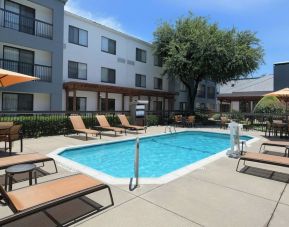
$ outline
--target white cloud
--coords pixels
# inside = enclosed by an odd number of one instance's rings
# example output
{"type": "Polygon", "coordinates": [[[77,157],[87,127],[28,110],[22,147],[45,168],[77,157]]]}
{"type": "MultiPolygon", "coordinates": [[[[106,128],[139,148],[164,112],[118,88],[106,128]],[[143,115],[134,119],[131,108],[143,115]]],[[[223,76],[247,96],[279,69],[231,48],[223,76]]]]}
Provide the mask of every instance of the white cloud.
{"type": "Polygon", "coordinates": [[[98,12],[93,12],[86,10],[81,7],[81,1],[77,0],[70,0],[66,3],[65,8],[65,10],[71,12],[88,19],[92,20],[96,22],[114,29],[122,32],[124,31],[120,22],[115,18],[111,16],[109,16],[103,15],[98,12]]]}

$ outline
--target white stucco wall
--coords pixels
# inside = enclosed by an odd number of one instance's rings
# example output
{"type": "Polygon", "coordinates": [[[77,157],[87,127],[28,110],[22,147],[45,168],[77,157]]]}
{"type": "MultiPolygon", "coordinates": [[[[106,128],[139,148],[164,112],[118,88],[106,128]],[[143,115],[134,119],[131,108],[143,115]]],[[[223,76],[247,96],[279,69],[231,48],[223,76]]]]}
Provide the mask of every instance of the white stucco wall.
{"type": "MultiPolygon", "coordinates": [[[[64,20],[64,66],[63,71],[64,81],[77,81],[91,83],[107,84],[101,82],[101,67],[111,68],[116,70],[116,84],[108,84],[114,86],[129,87],[135,88],[135,74],[141,74],[146,75],[146,89],[154,90],[154,77],[160,77],[162,70],[160,67],[154,66],[154,60],[151,45],[143,41],[131,37],[90,21],[66,12],[64,20]],[[68,79],[68,62],[69,60],[88,64],[87,65],[87,81],[68,79]],[[88,47],[85,47],[69,43],[68,38],[69,25],[71,25],[88,31],[88,47]],[[101,36],[116,40],[116,55],[109,54],[101,51],[101,36]],[[136,48],[147,50],[147,62],[144,63],[136,61],[136,48]],[[122,63],[118,62],[118,58],[126,59],[126,63],[122,63]],[[134,65],[127,64],[127,60],[133,61],[134,65]]],[[[165,77],[163,80],[163,90],[168,91],[168,81],[165,77]]]]}

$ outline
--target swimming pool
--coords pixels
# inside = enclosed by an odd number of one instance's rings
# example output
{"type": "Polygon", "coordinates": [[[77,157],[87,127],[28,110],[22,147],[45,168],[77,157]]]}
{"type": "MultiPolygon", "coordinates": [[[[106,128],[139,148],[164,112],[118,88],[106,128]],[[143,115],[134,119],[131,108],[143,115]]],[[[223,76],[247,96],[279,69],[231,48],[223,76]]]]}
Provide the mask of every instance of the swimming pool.
{"type": "MultiPolygon", "coordinates": [[[[139,173],[141,178],[158,178],[177,170],[219,153],[230,147],[230,137],[228,134],[194,131],[186,131],[177,133],[146,137],[140,139],[140,166],[139,173]]],[[[64,158],[114,178],[129,178],[134,176],[134,162],[135,140],[125,140],[127,141],[114,142],[106,144],[95,145],[76,148],[69,148],[57,154],[64,158]]],[[[241,139],[247,141],[253,138],[248,136],[242,136],[241,139]]]]}

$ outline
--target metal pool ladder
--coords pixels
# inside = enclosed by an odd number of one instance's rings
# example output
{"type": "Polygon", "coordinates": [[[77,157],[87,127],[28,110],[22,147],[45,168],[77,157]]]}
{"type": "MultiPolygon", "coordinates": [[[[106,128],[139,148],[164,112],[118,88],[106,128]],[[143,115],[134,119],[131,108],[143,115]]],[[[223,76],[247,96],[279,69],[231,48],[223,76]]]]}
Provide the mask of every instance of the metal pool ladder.
{"type": "Polygon", "coordinates": [[[165,132],[163,133],[167,133],[167,131],[168,129],[168,132],[173,133],[172,129],[173,129],[175,133],[176,131],[176,130],[175,126],[168,125],[166,126],[165,127],[165,132]]]}

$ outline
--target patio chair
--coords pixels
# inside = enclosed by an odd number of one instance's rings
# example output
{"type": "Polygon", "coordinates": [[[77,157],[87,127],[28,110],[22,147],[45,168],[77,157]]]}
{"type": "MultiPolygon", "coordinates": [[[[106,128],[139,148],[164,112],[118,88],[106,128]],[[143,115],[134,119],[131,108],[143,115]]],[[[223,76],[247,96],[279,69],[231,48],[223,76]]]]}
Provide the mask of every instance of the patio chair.
{"type": "MultiPolygon", "coordinates": [[[[105,184],[100,181],[88,176],[82,174],[78,174],[62,178],[31,186],[8,192],[5,191],[1,185],[0,188],[0,192],[5,202],[9,207],[13,211],[14,215],[9,216],[0,220],[0,226],[7,224],[19,219],[41,211],[44,211],[50,208],[69,201],[80,198],[86,195],[99,191],[106,189],[108,190],[111,204],[104,206],[92,205],[92,203],[88,203],[96,210],[91,211],[85,215],[85,217],[104,210],[114,205],[112,194],[109,186],[105,184]]],[[[82,201],[85,202],[84,198],[82,201]]]]}
{"type": "Polygon", "coordinates": [[[101,132],[100,132],[96,130],[86,128],[86,127],[81,117],[82,116],[76,115],[72,115],[74,116],[69,116],[69,118],[72,124],[73,128],[73,129],[77,134],[80,133],[84,133],[86,136],[86,141],[88,138],[88,134],[95,135],[95,136],[99,135],[101,140],[101,132]]]}
{"type": "Polygon", "coordinates": [[[192,127],[194,126],[195,128],[195,116],[188,116],[185,122],[186,125],[192,127]]]}
{"type": "Polygon", "coordinates": [[[14,124],[14,122],[0,122],[0,130],[1,128],[2,127],[12,127],[14,124]]]}
{"type": "Polygon", "coordinates": [[[245,162],[248,161],[260,163],[273,165],[285,167],[289,167],[289,158],[287,157],[278,156],[261,153],[251,152],[244,152],[246,153],[242,154],[238,161],[236,169],[237,172],[238,170],[240,161],[243,160],[245,166],[245,162]]]}
{"type": "Polygon", "coordinates": [[[146,130],[147,128],[146,126],[142,127],[144,126],[131,125],[128,120],[126,116],[124,115],[120,115],[122,114],[118,115],[118,117],[121,123],[121,126],[125,128],[125,129],[136,130],[137,133],[139,129],[140,130],[144,130],[146,134],[146,130]]]}
{"type": "Polygon", "coordinates": [[[21,164],[32,164],[43,163],[43,167],[44,165],[44,163],[47,162],[52,161],[54,164],[56,174],[58,171],[55,160],[52,158],[48,157],[48,156],[37,153],[29,153],[27,154],[15,155],[7,157],[1,157],[0,160],[0,170],[5,169],[11,166],[21,164]]]}
{"type": "Polygon", "coordinates": [[[126,135],[126,129],[121,128],[117,127],[111,127],[109,123],[104,115],[96,115],[96,117],[99,123],[101,129],[103,129],[109,131],[114,131],[115,133],[115,137],[117,132],[122,133],[123,131],[126,135]]]}
{"type": "Polygon", "coordinates": [[[9,145],[9,155],[11,155],[12,151],[12,143],[15,141],[20,140],[20,151],[23,152],[23,135],[21,129],[22,129],[22,125],[12,125],[12,126],[6,129],[1,129],[0,132],[0,141],[4,141],[5,143],[5,152],[7,149],[7,142],[9,145]]]}
{"type": "Polygon", "coordinates": [[[174,124],[175,126],[179,125],[183,125],[183,119],[182,115],[175,115],[174,118],[174,124]]]}
{"type": "Polygon", "coordinates": [[[220,128],[223,129],[221,128],[227,129],[228,128],[228,124],[230,121],[228,118],[223,116],[224,117],[220,117],[220,121],[221,119],[220,124],[220,128]]]}

